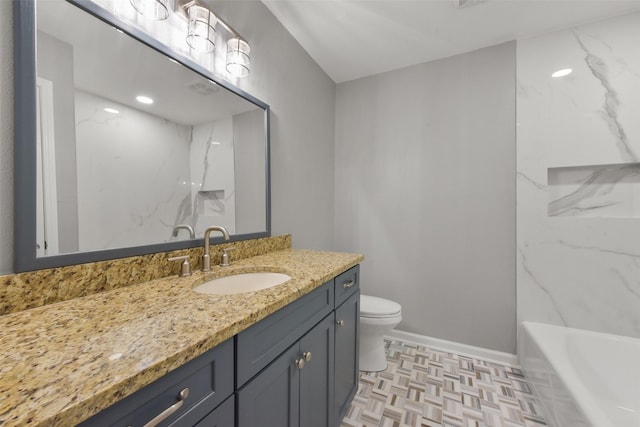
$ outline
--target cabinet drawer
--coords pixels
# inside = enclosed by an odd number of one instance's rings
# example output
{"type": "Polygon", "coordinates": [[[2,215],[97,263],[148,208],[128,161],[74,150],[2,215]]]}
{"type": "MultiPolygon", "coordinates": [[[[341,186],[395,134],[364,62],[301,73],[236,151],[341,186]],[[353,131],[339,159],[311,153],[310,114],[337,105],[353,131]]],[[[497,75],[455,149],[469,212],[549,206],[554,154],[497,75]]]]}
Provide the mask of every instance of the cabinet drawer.
{"type": "Polygon", "coordinates": [[[239,388],[295,342],[310,329],[332,311],[334,306],[334,286],[332,280],[296,301],[283,308],[242,332],[236,336],[236,386],[239,388]]]}
{"type": "Polygon", "coordinates": [[[233,370],[234,366],[233,341],[231,339],[218,346],[175,370],[94,416],[80,425],[85,426],[142,426],[179,401],[180,392],[188,387],[188,395],[183,401],[182,405],[159,425],[163,426],[174,425],[193,425],[200,420],[233,393],[233,370]],[[181,422],[175,424],[179,417],[181,422]]]}
{"type": "Polygon", "coordinates": [[[359,289],[359,264],[336,277],[335,280],[335,307],[337,308],[341,304],[355,292],[359,289]]]}

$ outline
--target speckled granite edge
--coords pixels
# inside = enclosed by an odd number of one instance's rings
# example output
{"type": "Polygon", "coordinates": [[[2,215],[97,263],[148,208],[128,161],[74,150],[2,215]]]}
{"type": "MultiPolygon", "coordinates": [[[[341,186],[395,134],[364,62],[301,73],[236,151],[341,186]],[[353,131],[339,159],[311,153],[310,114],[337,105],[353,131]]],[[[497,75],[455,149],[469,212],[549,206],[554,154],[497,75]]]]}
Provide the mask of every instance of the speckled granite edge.
{"type": "MultiPolygon", "coordinates": [[[[168,276],[179,271],[179,263],[166,261],[167,257],[188,255],[193,269],[200,269],[200,259],[203,251],[202,247],[193,248],[70,266],[0,276],[0,315],[7,314],[55,303],[136,284],[168,276]]],[[[291,248],[291,235],[276,236],[215,245],[211,245],[212,264],[220,263],[221,248],[232,247],[237,249],[230,253],[232,260],[239,260],[279,250],[291,248]]]]}
{"type": "Polygon", "coordinates": [[[197,272],[189,278],[169,277],[19,312],[0,317],[0,410],[0,425],[69,426],[85,420],[226,340],[362,261],[363,255],[355,254],[285,249],[241,260],[231,267],[214,267],[210,273],[197,272]],[[290,275],[292,279],[278,286],[261,291],[232,295],[204,295],[191,291],[195,286],[216,277],[250,271],[279,271],[290,275]]]}

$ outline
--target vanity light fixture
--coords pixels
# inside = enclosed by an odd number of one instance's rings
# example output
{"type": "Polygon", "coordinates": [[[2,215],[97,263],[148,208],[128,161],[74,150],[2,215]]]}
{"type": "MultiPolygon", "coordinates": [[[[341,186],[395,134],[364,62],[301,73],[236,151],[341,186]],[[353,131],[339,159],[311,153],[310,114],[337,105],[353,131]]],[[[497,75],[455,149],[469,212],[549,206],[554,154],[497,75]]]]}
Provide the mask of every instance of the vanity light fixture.
{"type": "Polygon", "coordinates": [[[226,69],[231,76],[244,77],[250,74],[250,45],[239,33],[207,7],[202,0],[129,0],[138,13],[153,19],[166,19],[168,15],[168,3],[173,3],[174,16],[179,16],[187,20],[187,31],[186,42],[193,51],[199,53],[214,53],[216,48],[217,26],[221,26],[229,36],[226,43],[227,48],[226,69]],[[159,13],[163,11],[167,14],[159,13]]]}
{"type": "Polygon", "coordinates": [[[137,12],[141,14],[150,19],[157,20],[163,20],[167,19],[169,15],[168,2],[170,0],[130,0],[131,4],[137,12]]]}
{"type": "Polygon", "coordinates": [[[558,78],[566,76],[572,73],[572,69],[570,68],[565,68],[567,69],[562,69],[555,72],[551,75],[554,78],[558,78]]]}
{"type": "Polygon", "coordinates": [[[215,27],[217,23],[218,19],[210,10],[205,7],[193,4],[188,9],[188,32],[186,41],[189,46],[197,52],[204,53],[215,52],[215,42],[216,32],[215,27]]]}
{"type": "Polygon", "coordinates": [[[136,95],[136,100],[141,103],[149,105],[154,103],[154,100],[151,98],[147,96],[142,95],[138,95],[137,97],[136,95]]]}
{"type": "Polygon", "coordinates": [[[249,74],[250,68],[250,46],[246,41],[239,37],[235,37],[227,41],[227,46],[226,69],[232,75],[238,77],[245,77],[249,74]]]}
{"type": "Polygon", "coordinates": [[[108,107],[103,109],[105,110],[103,111],[113,114],[117,114],[121,113],[117,110],[113,108],[108,107]]]}

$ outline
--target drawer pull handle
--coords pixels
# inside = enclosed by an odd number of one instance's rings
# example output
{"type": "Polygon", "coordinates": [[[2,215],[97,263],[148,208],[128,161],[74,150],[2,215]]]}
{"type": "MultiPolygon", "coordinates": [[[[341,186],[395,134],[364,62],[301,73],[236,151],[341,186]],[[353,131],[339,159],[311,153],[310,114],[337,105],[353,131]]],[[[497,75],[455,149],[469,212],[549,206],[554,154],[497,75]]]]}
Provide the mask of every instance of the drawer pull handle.
{"type": "Polygon", "coordinates": [[[339,320],[336,322],[339,327],[344,327],[345,322],[343,321],[345,320],[339,320]]]}
{"type": "Polygon", "coordinates": [[[343,288],[346,289],[351,287],[355,284],[354,280],[351,280],[342,284],[343,288]]]}
{"type": "Polygon", "coordinates": [[[304,359],[297,359],[294,364],[295,364],[296,367],[301,370],[302,368],[303,370],[305,362],[304,359]]]}
{"type": "Polygon", "coordinates": [[[303,355],[303,357],[306,362],[310,362],[312,358],[312,353],[310,352],[304,352],[303,355]]]}
{"type": "Polygon", "coordinates": [[[189,388],[185,388],[180,391],[177,402],[169,407],[159,414],[154,418],[144,425],[144,427],[154,427],[156,426],[173,414],[182,406],[184,402],[187,398],[189,394],[189,388]]]}

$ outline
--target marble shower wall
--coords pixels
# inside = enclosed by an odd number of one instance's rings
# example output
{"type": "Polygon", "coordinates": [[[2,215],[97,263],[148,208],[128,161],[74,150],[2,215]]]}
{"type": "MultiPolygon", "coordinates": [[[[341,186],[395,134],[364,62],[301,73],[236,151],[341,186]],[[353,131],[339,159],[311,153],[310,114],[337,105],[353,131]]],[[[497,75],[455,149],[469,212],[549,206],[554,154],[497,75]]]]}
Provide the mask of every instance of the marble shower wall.
{"type": "Polygon", "coordinates": [[[635,206],[640,202],[640,121],[640,55],[637,50],[640,39],[640,13],[625,16],[519,41],[517,47],[517,310],[519,321],[529,320],[625,335],[640,337],[640,209],[635,206]],[[569,67],[574,71],[564,78],[551,78],[552,72],[569,67]]]}
{"type": "Polygon", "coordinates": [[[192,215],[189,224],[193,226],[197,236],[203,236],[205,228],[212,225],[224,226],[230,234],[236,234],[235,219],[235,205],[234,140],[233,117],[228,117],[211,122],[193,126],[190,152],[192,215]]]}
{"type": "Polygon", "coordinates": [[[173,228],[179,224],[191,224],[199,238],[207,226],[214,224],[225,226],[230,233],[236,233],[235,219],[234,134],[232,117],[192,126],[178,124],[82,91],[77,91],[75,97],[77,129],[78,223],[80,251],[149,244],[150,240],[157,243],[189,238],[184,230],[176,237],[172,237],[173,228]],[[105,106],[115,108],[121,113],[116,115],[104,111],[105,106]]]}
{"type": "MultiPolygon", "coordinates": [[[[191,182],[189,158],[191,127],[178,124],[78,90],[75,98],[76,114],[79,246],[82,251],[128,246],[145,245],[150,241],[165,242],[172,240],[172,230],[176,224],[184,222],[191,212],[190,194],[191,182]],[[104,107],[113,107],[121,112],[116,115],[105,112],[104,107]]],[[[179,234],[180,239],[187,238],[187,234],[179,234]]]]}

